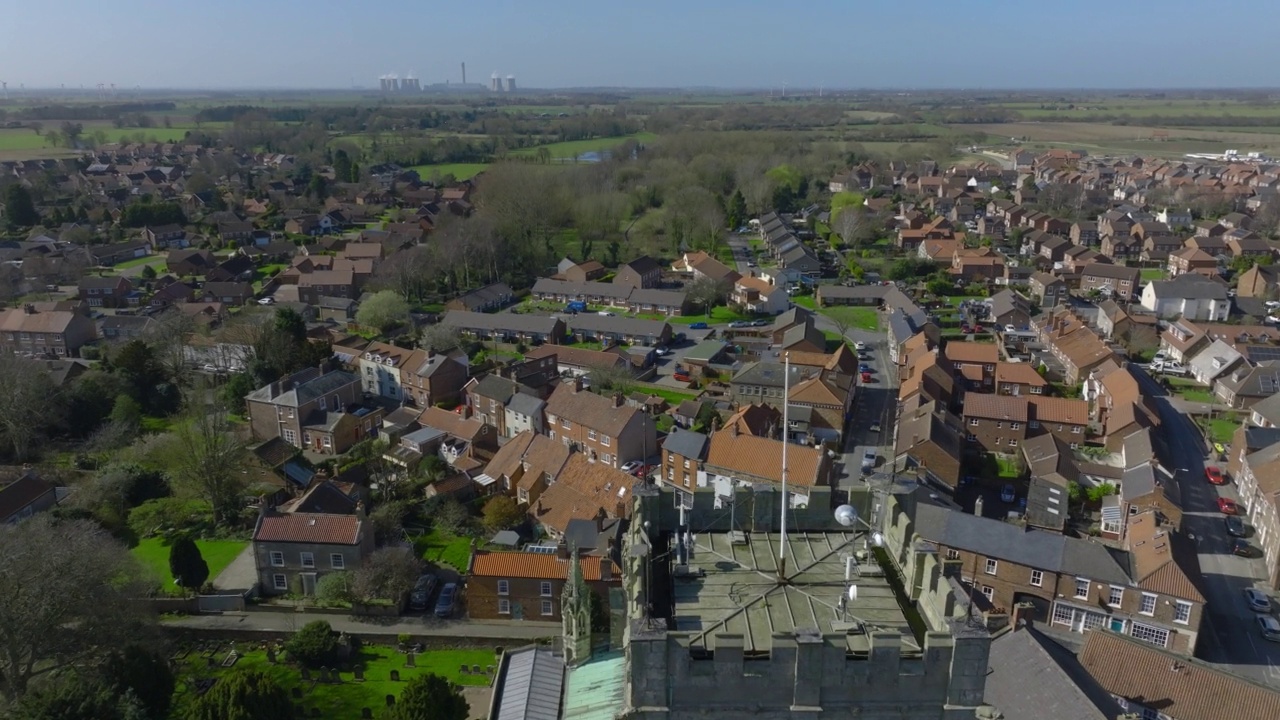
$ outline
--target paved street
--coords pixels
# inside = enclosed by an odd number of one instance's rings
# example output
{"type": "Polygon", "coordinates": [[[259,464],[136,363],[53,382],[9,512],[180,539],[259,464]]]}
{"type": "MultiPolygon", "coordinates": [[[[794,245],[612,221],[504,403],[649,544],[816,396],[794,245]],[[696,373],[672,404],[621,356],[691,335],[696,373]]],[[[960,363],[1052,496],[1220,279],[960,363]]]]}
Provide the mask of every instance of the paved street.
{"type": "Polygon", "coordinates": [[[1280,688],[1280,645],[1263,640],[1242,595],[1244,587],[1265,587],[1265,567],[1261,558],[1245,559],[1229,553],[1230,538],[1215,504],[1219,495],[1239,500],[1234,485],[1215,487],[1204,479],[1205,460],[1203,439],[1192,420],[1178,410],[1158,384],[1140,371],[1143,392],[1157,397],[1162,419],[1161,435],[1168,446],[1170,459],[1175,465],[1184,508],[1183,529],[1198,545],[1198,556],[1207,603],[1207,618],[1198,645],[1198,656],[1250,679],[1280,688]]]}

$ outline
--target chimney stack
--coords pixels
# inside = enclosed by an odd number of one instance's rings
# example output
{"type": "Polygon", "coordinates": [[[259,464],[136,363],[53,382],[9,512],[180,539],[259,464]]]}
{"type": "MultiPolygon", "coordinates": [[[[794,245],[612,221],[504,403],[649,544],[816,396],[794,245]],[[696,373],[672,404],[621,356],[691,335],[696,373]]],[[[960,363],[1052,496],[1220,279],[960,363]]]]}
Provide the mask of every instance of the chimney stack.
{"type": "Polygon", "coordinates": [[[579,392],[583,389],[583,385],[581,376],[575,376],[572,383],[572,389],[574,393],[579,392]]]}
{"type": "Polygon", "coordinates": [[[624,399],[623,395],[619,392],[615,392],[612,397],[614,407],[618,408],[622,407],[624,403],[624,399]]]}
{"type": "Polygon", "coordinates": [[[23,306],[24,313],[29,315],[37,313],[36,312],[34,304],[28,303],[23,306]]]}
{"type": "Polygon", "coordinates": [[[607,582],[612,580],[612,563],[610,559],[605,557],[600,560],[600,570],[601,580],[607,582]]]}
{"type": "Polygon", "coordinates": [[[461,407],[459,413],[462,419],[466,420],[472,418],[472,406],[468,403],[464,403],[461,407]]]}

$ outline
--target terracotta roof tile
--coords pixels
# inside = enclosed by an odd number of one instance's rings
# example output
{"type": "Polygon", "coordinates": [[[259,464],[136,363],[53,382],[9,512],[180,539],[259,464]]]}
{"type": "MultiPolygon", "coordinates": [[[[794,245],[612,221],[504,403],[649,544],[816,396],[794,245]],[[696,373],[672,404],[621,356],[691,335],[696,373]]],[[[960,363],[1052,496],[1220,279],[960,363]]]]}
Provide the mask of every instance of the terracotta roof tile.
{"type": "MultiPolygon", "coordinates": [[[[757,477],[781,484],[782,466],[782,441],[735,433],[731,430],[722,430],[711,435],[706,464],[735,473],[757,477]]],[[[819,449],[793,444],[788,448],[788,484],[800,486],[815,486],[823,483],[826,467],[823,452],[819,449]]]]}
{"type": "Polygon", "coordinates": [[[987,364],[996,364],[999,360],[998,348],[994,344],[986,343],[949,342],[946,346],[944,351],[945,357],[954,364],[966,363],[987,364]]]}
{"type": "Polygon", "coordinates": [[[1101,630],[1088,632],[1079,660],[1084,669],[1110,694],[1134,700],[1179,720],[1221,720],[1225,718],[1263,720],[1280,717],[1280,694],[1271,689],[1196,661],[1182,657],[1144,642],[1101,630]]]}
{"type": "Polygon", "coordinates": [[[1023,422],[1028,421],[1028,398],[987,394],[971,393],[966,395],[963,413],[965,417],[972,417],[1023,422]]]}
{"type": "Polygon", "coordinates": [[[635,477],[602,463],[590,462],[584,454],[573,453],[550,486],[543,493],[530,511],[538,523],[562,533],[571,519],[591,520],[602,514],[608,517],[615,518],[627,515],[630,509],[633,487],[637,481],[635,477]]]}
{"type": "Polygon", "coordinates": [[[1023,384],[1042,387],[1047,386],[1047,382],[1030,363],[1013,363],[1001,362],[996,365],[995,379],[997,383],[1008,383],[1023,384]]]}
{"type": "MultiPolygon", "coordinates": [[[[472,558],[470,575],[474,577],[541,579],[568,579],[569,560],[554,554],[523,552],[498,552],[476,551],[472,558]]],[[[580,565],[584,579],[589,582],[602,580],[601,564],[610,560],[598,556],[586,555],[579,558],[580,565]]],[[[615,570],[611,575],[614,580],[619,578],[615,570]]]]}
{"type": "Polygon", "coordinates": [[[357,545],[361,541],[362,521],[354,515],[339,515],[304,513],[295,513],[286,515],[267,515],[260,520],[253,537],[254,541],[271,542],[287,542],[350,545],[357,545]]]}
{"type": "MultiPolygon", "coordinates": [[[[1154,512],[1147,512],[1130,518],[1127,529],[1130,553],[1133,559],[1135,579],[1140,587],[1152,591],[1200,603],[1205,603],[1205,599],[1183,564],[1193,564],[1194,550],[1185,546],[1183,538],[1168,528],[1158,526],[1154,512]]],[[[1198,567],[1190,569],[1198,575],[1198,567]]]]}
{"type": "Polygon", "coordinates": [[[1076,425],[1088,424],[1089,414],[1088,402],[1077,399],[1048,397],[1028,397],[1034,419],[1041,422],[1052,422],[1076,425]]]}

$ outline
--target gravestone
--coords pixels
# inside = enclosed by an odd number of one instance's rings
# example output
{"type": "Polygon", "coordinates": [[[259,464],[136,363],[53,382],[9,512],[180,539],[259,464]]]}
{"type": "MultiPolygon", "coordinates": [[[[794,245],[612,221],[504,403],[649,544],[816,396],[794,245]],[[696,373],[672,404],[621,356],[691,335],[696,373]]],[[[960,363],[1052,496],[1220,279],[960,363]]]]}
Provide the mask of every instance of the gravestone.
{"type": "Polygon", "coordinates": [[[291,695],[293,699],[302,699],[303,695],[302,689],[298,687],[293,687],[291,690],[291,695]]]}
{"type": "Polygon", "coordinates": [[[495,666],[493,665],[488,665],[486,669],[486,673],[490,675],[494,674],[495,670],[495,666]]]}
{"type": "Polygon", "coordinates": [[[460,666],[460,674],[470,674],[470,669],[468,665],[464,664],[460,666]]]}
{"type": "Polygon", "coordinates": [[[301,676],[302,680],[307,681],[311,681],[312,679],[309,669],[303,668],[301,671],[301,676]]]}
{"type": "Polygon", "coordinates": [[[330,672],[327,667],[323,667],[319,669],[318,676],[318,681],[321,683],[330,683],[330,672]]]}
{"type": "Polygon", "coordinates": [[[386,707],[390,707],[395,705],[395,696],[390,694],[385,696],[386,707]]]}
{"type": "Polygon", "coordinates": [[[373,714],[371,708],[365,707],[361,707],[361,720],[372,720],[373,714]]]}
{"type": "Polygon", "coordinates": [[[481,674],[482,670],[480,665],[473,665],[472,668],[472,673],[477,675],[481,674]]]}
{"type": "Polygon", "coordinates": [[[364,682],[364,673],[362,668],[356,668],[354,671],[354,676],[356,681],[364,682]]]}
{"type": "Polygon", "coordinates": [[[415,654],[411,651],[406,654],[406,667],[411,668],[415,667],[415,654]]]}
{"type": "Polygon", "coordinates": [[[400,682],[400,674],[398,670],[390,670],[390,677],[391,681],[396,682],[400,682]]]}

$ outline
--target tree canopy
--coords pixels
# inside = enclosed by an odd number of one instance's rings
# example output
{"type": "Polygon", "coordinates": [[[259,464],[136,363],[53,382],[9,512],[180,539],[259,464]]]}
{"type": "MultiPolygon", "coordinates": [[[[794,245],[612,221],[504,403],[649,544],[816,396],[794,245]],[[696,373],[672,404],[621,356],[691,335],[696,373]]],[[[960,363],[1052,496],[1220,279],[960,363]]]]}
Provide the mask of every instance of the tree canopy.
{"type": "Polygon", "coordinates": [[[359,324],[366,327],[376,328],[381,331],[409,323],[410,309],[408,304],[401,294],[391,290],[384,290],[376,293],[361,303],[356,315],[356,319],[359,324]]]}
{"type": "Polygon", "coordinates": [[[466,720],[468,713],[468,704],[458,687],[444,678],[433,673],[425,673],[412,678],[405,686],[395,704],[387,709],[383,717],[387,720],[466,720]]]}
{"type": "Polygon", "coordinates": [[[187,715],[187,720],[292,720],[296,717],[295,708],[286,689],[266,673],[254,670],[238,669],[220,677],[210,690],[196,700],[187,715]]]}

